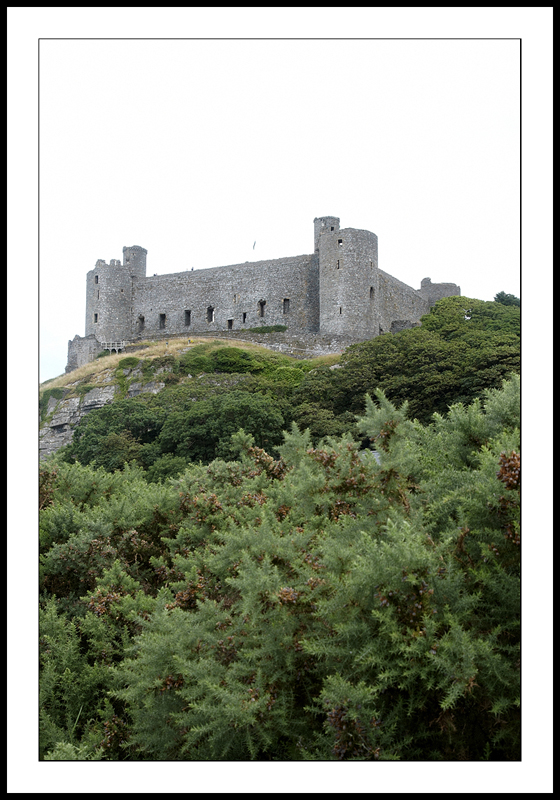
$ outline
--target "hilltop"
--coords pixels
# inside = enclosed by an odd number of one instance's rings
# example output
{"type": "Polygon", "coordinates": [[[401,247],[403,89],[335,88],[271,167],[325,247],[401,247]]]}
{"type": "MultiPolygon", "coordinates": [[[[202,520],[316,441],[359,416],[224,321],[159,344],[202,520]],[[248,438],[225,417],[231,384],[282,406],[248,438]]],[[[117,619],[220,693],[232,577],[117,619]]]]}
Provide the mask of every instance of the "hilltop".
{"type": "Polygon", "coordinates": [[[42,458],[50,455],[71,442],[73,433],[79,422],[92,411],[115,401],[156,395],[167,387],[187,384],[200,398],[227,390],[244,381],[243,375],[260,374],[295,383],[313,368],[337,364],[341,354],[325,355],[310,359],[297,358],[273,352],[265,346],[246,341],[192,337],[147,342],[127,348],[125,353],[104,354],[73,371],[44,382],[40,387],[40,450],[42,458]]]}

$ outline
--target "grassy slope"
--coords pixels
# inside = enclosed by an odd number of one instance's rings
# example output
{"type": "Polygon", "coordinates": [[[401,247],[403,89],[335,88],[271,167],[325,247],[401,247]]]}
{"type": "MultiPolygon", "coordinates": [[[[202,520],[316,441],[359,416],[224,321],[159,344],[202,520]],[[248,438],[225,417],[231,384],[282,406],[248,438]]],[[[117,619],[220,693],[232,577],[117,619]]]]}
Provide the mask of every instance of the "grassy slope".
{"type": "MultiPolygon", "coordinates": [[[[108,355],[97,359],[69,373],[64,374],[40,384],[40,394],[47,390],[58,388],[73,389],[82,384],[87,384],[92,386],[105,385],[112,382],[109,378],[109,373],[117,369],[119,362],[129,354],[143,360],[156,358],[168,355],[177,356],[194,346],[204,344],[208,346],[204,354],[208,354],[215,349],[225,347],[233,347],[253,353],[267,354],[274,358],[277,353],[265,347],[247,342],[242,342],[238,340],[214,339],[191,337],[192,338],[173,339],[168,341],[146,342],[144,346],[138,349],[129,349],[123,353],[108,355]]],[[[331,354],[310,359],[308,363],[314,367],[322,365],[331,365],[339,362],[340,354],[331,354]]],[[[289,357],[282,353],[282,357],[289,357]]]]}

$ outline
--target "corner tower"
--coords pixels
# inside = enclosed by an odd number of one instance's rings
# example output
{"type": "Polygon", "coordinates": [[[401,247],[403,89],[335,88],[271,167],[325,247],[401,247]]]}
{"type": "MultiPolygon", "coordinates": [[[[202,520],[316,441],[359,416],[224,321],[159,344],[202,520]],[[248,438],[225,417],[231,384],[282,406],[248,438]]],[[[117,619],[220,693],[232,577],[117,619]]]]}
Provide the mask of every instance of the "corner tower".
{"type": "Polygon", "coordinates": [[[87,273],[86,317],[85,336],[93,334],[99,342],[126,341],[132,339],[132,311],[133,277],[145,277],[147,252],[143,247],[123,247],[123,264],[120,260],[112,259],[109,264],[102,260],[97,261],[94,269],[87,273]]]}
{"type": "Polygon", "coordinates": [[[146,264],[147,250],[139,246],[132,246],[130,247],[123,247],[123,266],[129,269],[132,278],[146,278],[146,264]]]}
{"type": "Polygon", "coordinates": [[[340,229],[338,217],[324,217],[315,220],[315,232],[319,257],[320,309],[320,331],[325,333],[370,338],[378,333],[379,327],[378,302],[379,298],[378,247],[377,235],[368,231],[355,229],[340,229]]]}
{"type": "Polygon", "coordinates": [[[329,233],[338,232],[340,225],[340,218],[329,216],[314,218],[314,252],[319,254],[319,241],[322,234],[329,233]]]}

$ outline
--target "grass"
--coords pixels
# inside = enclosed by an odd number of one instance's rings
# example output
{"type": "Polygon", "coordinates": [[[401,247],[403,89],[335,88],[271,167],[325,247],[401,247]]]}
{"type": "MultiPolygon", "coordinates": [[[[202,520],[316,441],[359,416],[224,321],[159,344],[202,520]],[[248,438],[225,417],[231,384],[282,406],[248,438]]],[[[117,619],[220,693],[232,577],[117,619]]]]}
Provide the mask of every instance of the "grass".
{"type": "MultiPolygon", "coordinates": [[[[204,353],[209,354],[213,351],[224,346],[233,347],[245,350],[251,353],[271,356],[278,353],[266,347],[237,339],[212,339],[197,336],[186,338],[177,338],[147,342],[140,348],[133,350],[133,355],[140,360],[157,358],[167,355],[177,357],[188,348],[198,345],[204,345],[204,353]]],[[[40,387],[40,392],[57,388],[72,388],[84,383],[94,386],[103,385],[100,380],[109,371],[115,372],[126,353],[114,353],[88,363],[74,370],[42,383],[40,387]]],[[[341,354],[329,354],[310,359],[306,359],[311,369],[323,365],[329,366],[339,361],[341,354]]]]}

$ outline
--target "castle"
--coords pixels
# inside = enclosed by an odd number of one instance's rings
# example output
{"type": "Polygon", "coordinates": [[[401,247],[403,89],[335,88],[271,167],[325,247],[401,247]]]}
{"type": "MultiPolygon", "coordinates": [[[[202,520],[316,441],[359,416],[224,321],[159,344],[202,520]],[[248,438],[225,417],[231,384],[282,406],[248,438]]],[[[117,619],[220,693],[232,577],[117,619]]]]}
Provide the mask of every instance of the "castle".
{"type": "Polygon", "coordinates": [[[151,276],[146,275],[146,250],[140,246],[123,247],[123,260],[97,261],[95,268],[87,273],[85,337],[76,336],[68,344],[68,372],[92,360],[105,349],[121,351],[127,344],[175,335],[238,333],[254,327],[278,325],[287,326],[287,332],[303,341],[316,339],[345,344],[370,339],[384,332],[394,331],[415,325],[441,297],[460,295],[460,287],[451,283],[432,283],[429,278],[423,279],[419,291],[412,288],[378,268],[378,237],[369,231],[350,228],[341,229],[339,217],[325,216],[314,219],[314,250],[312,254],[151,276]]]}

